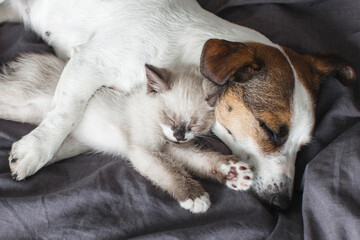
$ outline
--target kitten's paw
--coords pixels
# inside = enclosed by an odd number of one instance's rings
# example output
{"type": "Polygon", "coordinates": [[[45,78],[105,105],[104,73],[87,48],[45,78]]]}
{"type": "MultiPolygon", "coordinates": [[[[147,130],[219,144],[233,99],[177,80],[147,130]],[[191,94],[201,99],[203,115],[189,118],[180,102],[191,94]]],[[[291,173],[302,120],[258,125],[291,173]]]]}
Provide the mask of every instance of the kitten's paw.
{"type": "Polygon", "coordinates": [[[34,174],[45,165],[50,157],[46,152],[42,151],[41,144],[38,143],[38,141],[31,137],[25,136],[20,140],[12,145],[8,160],[9,160],[9,164],[12,178],[18,181],[24,180],[25,178],[34,174]]]}
{"type": "Polygon", "coordinates": [[[210,199],[208,193],[205,192],[203,196],[193,199],[195,200],[190,199],[184,200],[186,201],[179,202],[181,206],[182,207],[192,212],[193,213],[203,213],[207,211],[211,204],[210,199]]]}
{"type": "Polygon", "coordinates": [[[251,169],[248,164],[244,162],[239,160],[235,157],[231,156],[227,161],[220,166],[220,171],[224,174],[225,178],[225,182],[228,187],[234,190],[240,191],[248,190],[251,186],[253,182],[253,173],[251,169]]]}

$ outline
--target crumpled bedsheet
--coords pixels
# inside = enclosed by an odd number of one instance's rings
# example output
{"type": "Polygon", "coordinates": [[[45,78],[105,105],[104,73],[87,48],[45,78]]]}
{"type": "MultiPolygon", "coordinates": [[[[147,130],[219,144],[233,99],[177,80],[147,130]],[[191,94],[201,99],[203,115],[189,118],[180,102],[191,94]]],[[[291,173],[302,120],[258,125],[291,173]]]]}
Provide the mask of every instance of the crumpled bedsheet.
{"type": "MultiPolygon", "coordinates": [[[[8,154],[12,143],[33,129],[31,125],[0,120],[0,239],[157,239],[225,239],[229,240],[250,239],[327,239],[360,239],[360,93],[359,80],[352,88],[343,87],[333,76],[323,79],[316,114],[316,128],[311,143],[301,149],[297,157],[294,199],[289,210],[281,212],[267,208],[249,192],[237,192],[215,182],[201,181],[211,197],[212,205],[206,214],[195,215],[183,209],[166,193],[156,187],[135,171],[126,160],[101,154],[78,156],[44,168],[35,175],[22,182],[15,182],[9,177],[8,154]]],[[[321,51],[338,53],[351,63],[360,75],[360,2],[351,0],[198,0],[205,8],[232,22],[253,28],[268,36],[271,40],[301,53],[312,53],[321,51]]],[[[24,52],[49,52],[53,51],[31,32],[24,29],[20,24],[7,23],[0,25],[0,63],[4,64],[24,52]]]]}

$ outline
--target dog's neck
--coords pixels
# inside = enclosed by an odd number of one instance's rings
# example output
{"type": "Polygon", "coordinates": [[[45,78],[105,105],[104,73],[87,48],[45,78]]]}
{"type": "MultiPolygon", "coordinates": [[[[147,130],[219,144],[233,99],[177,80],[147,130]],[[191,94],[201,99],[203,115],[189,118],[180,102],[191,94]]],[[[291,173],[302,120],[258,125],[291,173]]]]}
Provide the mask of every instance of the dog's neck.
{"type": "Polygon", "coordinates": [[[165,67],[177,66],[180,63],[198,65],[201,54],[201,51],[206,41],[211,38],[224,39],[236,42],[253,42],[265,44],[279,49],[282,51],[280,46],[270,41],[267,37],[256,31],[227,21],[205,10],[195,1],[184,1],[183,6],[185,10],[190,11],[189,18],[177,18],[172,27],[177,34],[171,35],[167,46],[163,52],[159,54],[159,60],[156,60],[155,64],[160,64],[166,62],[170,65],[165,67]]]}

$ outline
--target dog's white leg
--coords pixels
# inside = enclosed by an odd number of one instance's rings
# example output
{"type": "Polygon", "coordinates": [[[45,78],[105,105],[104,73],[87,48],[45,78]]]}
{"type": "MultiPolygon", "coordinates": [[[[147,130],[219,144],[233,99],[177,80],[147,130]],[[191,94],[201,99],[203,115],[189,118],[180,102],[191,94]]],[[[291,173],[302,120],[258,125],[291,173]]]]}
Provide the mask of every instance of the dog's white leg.
{"type": "Polygon", "coordinates": [[[82,154],[91,150],[90,148],[84,145],[74,138],[73,136],[69,135],[64,141],[63,143],[55,155],[46,165],[47,166],[60,161],[82,154]]]}
{"type": "Polygon", "coordinates": [[[0,0],[0,23],[7,22],[21,22],[21,17],[15,9],[13,9],[11,5],[9,0],[0,0]]]}
{"type": "Polygon", "coordinates": [[[150,179],[155,184],[159,186],[164,190],[170,193],[180,204],[184,208],[194,213],[200,213],[204,212],[209,208],[210,204],[209,196],[198,182],[191,178],[181,165],[176,165],[176,163],[171,160],[169,156],[161,153],[154,153],[152,154],[140,148],[133,148],[129,153],[129,158],[136,169],[144,176],[150,179]]]}
{"type": "Polygon", "coordinates": [[[36,168],[26,166],[43,166],[52,159],[64,140],[76,125],[81,118],[85,107],[88,101],[95,91],[103,85],[103,75],[98,71],[94,72],[94,69],[99,69],[99,66],[94,66],[87,61],[86,53],[75,52],[69,62],[66,66],[60,78],[54,97],[52,110],[48,112],[45,118],[37,128],[17,142],[13,144],[9,157],[10,167],[14,179],[18,180],[22,180],[28,176],[32,175],[40,169],[36,168]],[[18,164],[14,165],[10,163],[15,159],[18,164]]]}
{"type": "Polygon", "coordinates": [[[195,174],[201,177],[214,179],[221,182],[225,182],[228,187],[234,190],[246,190],[251,187],[253,180],[253,172],[248,164],[231,155],[223,155],[219,153],[210,151],[202,150],[184,145],[169,144],[167,150],[167,152],[175,159],[179,160],[184,163],[187,168],[195,174]]]}

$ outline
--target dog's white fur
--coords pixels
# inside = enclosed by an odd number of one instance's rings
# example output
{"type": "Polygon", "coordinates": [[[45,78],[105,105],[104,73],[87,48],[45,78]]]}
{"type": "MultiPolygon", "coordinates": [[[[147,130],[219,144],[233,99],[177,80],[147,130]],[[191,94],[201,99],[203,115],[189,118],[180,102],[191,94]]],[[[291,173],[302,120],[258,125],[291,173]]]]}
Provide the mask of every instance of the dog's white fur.
{"type": "MultiPolygon", "coordinates": [[[[19,156],[19,161],[36,161],[40,159],[48,160],[52,158],[68,134],[79,121],[89,99],[96,90],[102,86],[112,87],[124,91],[130,91],[137,85],[145,82],[144,63],[172,69],[181,68],[182,65],[199,65],[200,56],[204,43],[210,38],[217,38],[240,42],[257,42],[277,48],[286,56],[282,48],[254,30],[230,23],[202,9],[195,0],[138,0],[134,1],[116,0],[80,0],[76,1],[68,0],[57,1],[53,0],[10,0],[0,5],[0,21],[22,21],[54,48],[58,56],[69,61],[60,79],[52,104],[52,109],[41,124],[32,132],[13,145],[11,154],[19,156]]],[[[248,135],[235,140],[228,133],[225,127],[217,122],[214,127],[214,132],[230,147],[233,152],[244,159],[250,158],[255,163],[258,173],[263,179],[263,183],[279,181],[284,173],[292,180],[294,173],[294,163],[296,154],[301,145],[309,140],[314,121],[313,113],[309,109],[312,104],[304,87],[299,81],[293,68],[295,79],[295,92],[292,107],[292,121],[289,138],[279,152],[270,156],[261,151],[259,146],[248,135]]]]}

